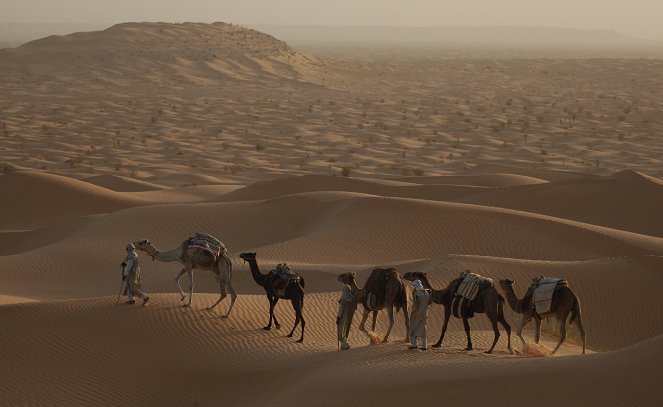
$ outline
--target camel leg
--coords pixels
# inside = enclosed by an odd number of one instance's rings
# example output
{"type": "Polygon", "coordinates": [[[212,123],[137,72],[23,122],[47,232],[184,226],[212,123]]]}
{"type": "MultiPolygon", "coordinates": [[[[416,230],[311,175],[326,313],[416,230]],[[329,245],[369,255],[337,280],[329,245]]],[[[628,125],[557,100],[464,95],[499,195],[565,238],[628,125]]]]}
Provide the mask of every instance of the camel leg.
{"type": "Polygon", "coordinates": [[[272,322],[274,311],[275,301],[273,297],[268,296],[268,300],[270,305],[269,316],[269,320],[268,324],[262,329],[266,330],[271,330],[272,322]]]}
{"type": "Polygon", "coordinates": [[[499,339],[500,335],[500,334],[497,323],[497,318],[492,316],[491,320],[491,324],[493,328],[494,332],[494,340],[491,347],[488,351],[484,352],[487,354],[491,354],[499,339]]]}
{"type": "Polygon", "coordinates": [[[498,319],[497,319],[502,325],[507,333],[507,347],[510,353],[514,355],[514,352],[511,345],[511,328],[505,318],[501,306],[498,312],[498,319]]]}
{"type": "Polygon", "coordinates": [[[301,335],[299,340],[297,341],[301,344],[304,340],[305,322],[302,311],[300,308],[299,317],[301,321],[301,335]]]}
{"type": "Polygon", "coordinates": [[[187,273],[189,277],[189,299],[188,303],[183,306],[190,309],[192,305],[192,299],[194,286],[193,277],[193,270],[188,268],[187,273]]]}
{"type": "Polygon", "coordinates": [[[409,314],[407,305],[407,301],[403,307],[403,311],[405,326],[405,335],[404,342],[407,343],[409,342],[409,322],[410,324],[409,318],[409,314]]]}
{"type": "Polygon", "coordinates": [[[219,286],[220,296],[218,300],[212,305],[207,308],[207,310],[213,310],[221,301],[227,297],[227,295],[225,289],[225,283],[219,276],[219,286]]]}
{"type": "Polygon", "coordinates": [[[296,342],[303,343],[304,336],[305,322],[302,311],[303,299],[297,300],[292,300],[293,306],[296,316],[295,324],[292,330],[288,335],[288,337],[292,337],[295,330],[301,320],[302,327],[301,338],[296,342]]]}
{"type": "Polygon", "coordinates": [[[516,332],[517,336],[520,338],[522,345],[523,350],[526,346],[526,343],[522,335],[522,332],[531,319],[531,314],[527,313],[524,313],[522,317],[520,325],[517,329],[516,332]]]}
{"type": "Polygon", "coordinates": [[[181,276],[185,274],[187,272],[186,268],[183,268],[177,275],[174,279],[178,287],[181,296],[180,301],[183,301],[186,297],[182,288],[180,284],[180,280],[181,276]]]}
{"type": "Polygon", "coordinates": [[[535,319],[535,343],[539,345],[541,333],[541,327],[542,321],[540,317],[536,316],[535,315],[534,321],[535,319]]]}
{"type": "Polygon", "coordinates": [[[559,341],[552,353],[554,355],[560,347],[565,340],[566,338],[566,319],[559,319],[558,322],[559,326],[559,330],[560,336],[559,341]]]}
{"type": "Polygon", "coordinates": [[[585,354],[585,331],[581,321],[581,318],[578,316],[575,320],[576,325],[580,334],[582,342],[582,354],[585,354]]]}
{"type": "Polygon", "coordinates": [[[221,318],[228,318],[233,307],[236,299],[237,295],[231,283],[231,277],[232,263],[228,257],[225,254],[222,259],[223,259],[224,268],[222,272],[219,268],[217,263],[217,270],[219,277],[219,282],[222,296],[212,308],[213,308],[221,301],[226,297],[226,289],[230,293],[231,297],[231,301],[230,306],[226,314],[221,318]]]}
{"type": "Polygon", "coordinates": [[[377,311],[373,311],[372,326],[372,331],[374,332],[376,328],[377,317],[378,315],[378,311],[376,310],[377,311]]]}
{"type": "Polygon", "coordinates": [[[441,347],[441,345],[445,335],[450,317],[451,311],[446,307],[444,308],[445,312],[444,321],[440,337],[439,340],[431,347],[437,348],[441,347]]]}
{"type": "Polygon", "coordinates": [[[358,329],[363,332],[366,333],[368,333],[365,327],[365,324],[367,320],[369,315],[369,311],[368,310],[364,308],[363,310],[362,319],[359,325],[358,329]]]}
{"type": "Polygon", "coordinates": [[[231,311],[233,307],[237,297],[237,295],[234,289],[231,284],[230,280],[227,280],[227,288],[230,293],[231,297],[231,303],[229,308],[227,314],[222,317],[226,318],[229,317],[231,311]]]}
{"type": "Polygon", "coordinates": [[[274,297],[273,307],[272,311],[271,316],[273,319],[275,327],[276,330],[280,330],[281,326],[276,317],[275,313],[275,309],[277,302],[278,304],[279,299],[278,297],[274,297]]]}
{"type": "Polygon", "coordinates": [[[471,339],[470,328],[468,320],[465,318],[463,318],[463,323],[465,331],[467,338],[467,346],[465,350],[469,351],[473,350],[473,347],[471,339]]]}
{"type": "MultiPolygon", "coordinates": [[[[207,306],[207,310],[211,311],[212,310],[224,299],[228,296],[227,295],[225,292],[226,291],[222,291],[219,298],[215,303],[208,307],[207,306]]],[[[227,318],[227,315],[226,316],[227,318]]]]}
{"type": "Polygon", "coordinates": [[[293,305],[293,307],[295,311],[296,316],[294,325],[292,329],[288,335],[286,336],[288,337],[292,337],[296,328],[298,325],[300,321],[299,313],[295,305],[293,305]]]}
{"type": "Polygon", "coordinates": [[[393,307],[387,307],[387,311],[389,318],[389,325],[387,331],[383,340],[382,343],[386,343],[388,342],[388,338],[394,324],[394,315],[393,307]]]}

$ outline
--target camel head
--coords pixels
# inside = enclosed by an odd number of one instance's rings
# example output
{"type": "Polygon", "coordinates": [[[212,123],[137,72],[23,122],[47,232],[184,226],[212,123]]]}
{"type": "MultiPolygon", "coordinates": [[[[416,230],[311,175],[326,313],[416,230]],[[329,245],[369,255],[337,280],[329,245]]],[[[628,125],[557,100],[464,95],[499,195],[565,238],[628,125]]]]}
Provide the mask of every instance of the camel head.
{"type": "Polygon", "coordinates": [[[337,281],[348,285],[352,282],[354,282],[356,277],[356,273],[350,272],[345,273],[341,274],[337,277],[337,281]]]}
{"type": "Polygon", "coordinates": [[[499,284],[502,289],[505,290],[513,286],[516,283],[512,280],[507,279],[503,279],[499,281],[499,284]]]}
{"type": "Polygon", "coordinates": [[[255,260],[256,258],[256,253],[242,253],[238,256],[241,258],[245,261],[255,260]]]}
{"type": "Polygon", "coordinates": [[[159,251],[146,239],[138,241],[134,242],[133,243],[136,249],[144,252],[151,256],[154,261],[154,255],[159,251]]]}
{"type": "Polygon", "coordinates": [[[408,272],[403,275],[403,279],[410,281],[413,281],[418,279],[423,281],[428,279],[427,278],[427,274],[424,272],[408,272]]]}

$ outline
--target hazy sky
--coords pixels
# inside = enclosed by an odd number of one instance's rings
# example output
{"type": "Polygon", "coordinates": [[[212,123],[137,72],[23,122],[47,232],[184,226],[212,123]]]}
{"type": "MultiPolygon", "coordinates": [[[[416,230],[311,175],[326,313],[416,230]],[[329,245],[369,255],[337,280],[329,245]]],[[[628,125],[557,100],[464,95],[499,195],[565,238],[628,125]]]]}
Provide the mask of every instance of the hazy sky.
{"type": "Polygon", "coordinates": [[[613,29],[623,34],[653,39],[663,40],[663,0],[408,0],[103,0],[0,0],[0,22],[105,23],[110,24],[129,21],[163,21],[167,22],[196,21],[204,22],[221,21],[241,24],[318,25],[380,25],[403,26],[535,26],[613,29]]]}

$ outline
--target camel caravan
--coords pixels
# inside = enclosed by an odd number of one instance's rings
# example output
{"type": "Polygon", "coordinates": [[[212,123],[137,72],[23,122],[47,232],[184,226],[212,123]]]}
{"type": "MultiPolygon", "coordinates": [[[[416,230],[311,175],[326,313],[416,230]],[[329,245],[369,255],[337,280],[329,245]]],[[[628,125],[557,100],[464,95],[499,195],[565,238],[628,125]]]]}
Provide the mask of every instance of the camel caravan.
{"type": "MultiPolygon", "coordinates": [[[[442,289],[433,289],[425,272],[408,272],[403,275],[395,268],[374,268],[361,289],[356,282],[356,273],[348,272],[338,275],[337,281],[344,284],[337,319],[339,349],[346,350],[350,348],[347,338],[352,326],[353,316],[359,304],[362,308],[362,316],[358,329],[369,338],[371,343],[387,343],[394,324],[394,315],[402,310],[405,330],[411,343],[410,349],[418,349],[417,338],[421,339],[421,349],[426,350],[426,322],[429,304],[443,305],[444,320],[438,341],[432,345],[433,349],[441,347],[451,316],[462,320],[467,339],[466,351],[473,350],[469,320],[477,314],[485,314],[492,326],[494,334],[492,345],[485,353],[492,353],[500,337],[499,323],[507,333],[507,349],[511,355],[515,353],[511,345],[511,328],[504,315],[505,302],[515,312],[523,316],[516,332],[525,350],[527,344],[522,334],[523,329],[533,319],[535,323],[535,343],[539,344],[542,319],[553,318],[557,320],[560,338],[551,354],[556,353],[567,338],[567,324],[577,326],[582,344],[582,353],[585,354],[585,333],[582,323],[580,302],[565,279],[538,277],[534,279],[520,300],[513,291],[514,281],[502,278],[498,284],[506,296],[498,292],[493,280],[465,270],[442,289]],[[378,313],[383,310],[387,312],[389,322],[384,337],[375,333],[378,313]],[[368,317],[372,314],[371,331],[366,328],[368,317]],[[413,299],[411,313],[408,313],[409,298],[413,299]]],[[[191,307],[194,287],[193,270],[209,270],[216,276],[219,286],[219,299],[206,309],[212,310],[230,294],[231,300],[228,310],[222,317],[228,318],[238,297],[232,286],[232,263],[225,245],[211,234],[197,233],[170,251],[160,251],[147,239],[127,244],[127,257],[123,263],[123,288],[129,304],[134,304],[134,294],[142,298],[145,306],[149,298],[140,289],[140,274],[135,249],[145,253],[155,260],[165,262],[180,262],[183,267],[175,278],[182,302],[187,298],[179,279],[186,274],[189,280],[188,301],[183,307],[191,307]]],[[[287,336],[291,338],[301,322],[301,334],[297,342],[303,343],[306,323],[303,315],[305,279],[285,263],[279,264],[264,274],[260,271],[255,252],[238,255],[248,265],[254,281],[264,289],[269,303],[269,320],[263,329],[269,331],[273,326],[278,330],[281,326],[274,311],[279,300],[289,300],[295,313],[294,325],[287,336]]]]}

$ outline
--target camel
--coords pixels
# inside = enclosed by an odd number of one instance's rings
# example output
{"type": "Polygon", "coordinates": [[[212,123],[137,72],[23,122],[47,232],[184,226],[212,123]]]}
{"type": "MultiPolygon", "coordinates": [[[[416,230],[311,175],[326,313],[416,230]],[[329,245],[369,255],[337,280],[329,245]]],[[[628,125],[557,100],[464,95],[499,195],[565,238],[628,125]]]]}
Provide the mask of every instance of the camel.
{"type": "Polygon", "coordinates": [[[269,323],[262,329],[270,331],[272,324],[272,319],[277,330],[281,328],[273,310],[280,298],[286,299],[291,301],[296,317],[294,325],[287,337],[292,337],[296,328],[301,320],[301,337],[297,342],[301,343],[304,339],[305,322],[302,311],[304,304],[304,290],[305,282],[301,275],[298,282],[291,281],[286,288],[283,297],[278,297],[274,291],[275,283],[275,279],[281,278],[274,273],[262,274],[259,269],[256,258],[256,253],[242,253],[238,256],[250,264],[249,265],[254,281],[265,290],[270,305],[269,316],[269,323]]]}
{"type": "Polygon", "coordinates": [[[175,281],[179,289],[182,302],[186,297],[180,283],[180,277],[186,273],[189,277],[189,298],[188,303],[184,304],[184,307],[191,308],[194,284],[193,281],[193,270],[195,269],[212,271],[215,275],[219,284],[220,296],[218,300],[206,309],[213,310],[227,296],[226,289],[230,292],[231,298],[231,303],[227,313],[222,318],[228,318],[235,302],[237,295],[231,284],[232,272],[232,263],[226,252],[222,252],[217,260],[215,255],[204,249],[200,248],[193,248],[189,247],[189,239],[184,240],[179,246],[172,250],[165,252],[159,251],[149,240],[146,239],[133,243],[137,250],[141,250],[151,256],[153,260],[157,260],[163,262],[171,262],[175,261],[179,262],[184,266],[175,278],[175,281]]]}
{"type": "Polygon", "coordinates": [[[533,294],[530,289],[522,299],[518,299],[515,294],[513,287],[515,282],[511,280],[505,279],[499,282],[500,286],[505,293],[506,298],[511,308],[517,313],[522,314],[522,318],[521,323],[516,332],[522,343],[523,347],[527,345],[521,333],[533,317],[536,325],[535,336],[535,343],[539,344],[541,329],[541,322],[542,318],[555,317],[558,321],[560,337],[558,342],[552,354],[555,354],[566,338],[566,322],[570,313],[569,326],[575,322],[580,333],[582,344],[582,354],[585,354],[585,333],[581,318],[581,309],[579,301],[574,292],[567,286],[558,286],[553,293],[550,312],[543,314],[536,313],[533,302],[533,294]]]}
{"type": "MultiPolygon", "coordinates": [[[[503,307],[505,299],[498,293],[494,286],[490,286],[481,288],[472,304],[473,312],[478,313],[485,313],[492,325],[494,333],[494,339],[490,349],[484,353],[491,354],[498,341],[500,334],[497,323],[500,322],[506,331],[508,338],[507,348],[512,355],[514,352],[510,342],[511,328],[504,316],[503,311],[503,307]]],[[[431,290],[431,297],[433,302],[444,306],[445,314],[444,322],[439,340],[432,346],[436,348],[441,347],[451,314],[453,297],[460,279],[453,279],[446,288],[441,290],[436,290],[432,288],[427,278],[427,274],[423,272],[409,272],[404,275],[404,279],[411,281],[420,280],[425,288],[431,290]]],[[[467,338],[467,351],[473,350],[469,323],[467,318],[462,318],[465,331],[467,338]]]]}
{"type": "Polygon", "coordinates": [[[373,312],[373,331],[375,328],[375,323],[378,310],[386,309],[389,317],[389,326],[382,342],[387,342],[394,323],[394,307],[397,313],[402,307],[404,314],[406,333],[409,327],[409,317],[407,307],[407,286],[396,269],[392,268],[375,268],[360,291],[355,281],[356,273],[344,273],[339,276],[338,280],[350,286],[352,291],[357,293],[357,298],[362,304],[364,308],[361,322],[358,329],[368,335],[365,325],[367,319],[370,312],[373,312]],[[375,298],[375,304],[372,303],[370,296],[375,298]]]}

